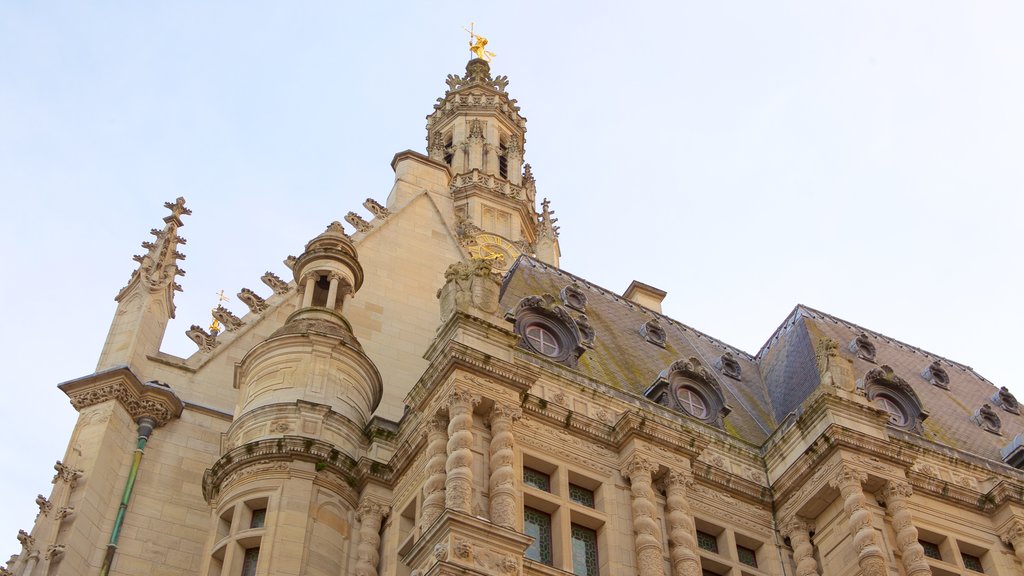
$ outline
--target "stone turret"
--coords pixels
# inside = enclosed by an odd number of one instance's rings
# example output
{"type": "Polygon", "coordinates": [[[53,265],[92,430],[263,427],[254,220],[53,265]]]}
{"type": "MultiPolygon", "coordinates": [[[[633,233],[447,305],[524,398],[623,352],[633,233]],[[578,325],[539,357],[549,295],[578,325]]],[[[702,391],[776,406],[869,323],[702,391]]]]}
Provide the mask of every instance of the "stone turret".
{"type": "Polygon", "coordinates": [[[309,242],[293,267],[302,303],[270,337],[253,347],[236,366],[235,385],[239,390],[235,418],[227,432],[225,453],[204,475],[204,494],[215,509],[218,526],[228,522],[257,527],[242,548],[229,540],[215,544],[210,566],[203,573],[240,573],[242,564],[267,555],[274,574],[349,574],[347,546],[351,543],[349,521],[354,516],[362,517],[363,528],[370,531],[370,520],[377,517],[375,535],[388,511],[362,497],[354,488],[354,466],[366,453],[365,429],[382,396],[382,381],[376,366],[364,353],[343,313],[345,301],[359,289],[364,278],[355,248],[338,221],[321,234],[309,242]],[[280,547],[262,542],[263,535],[272,535],[275,542],[288,541],[294,546],[280,547]],[[318,550],[314,555],[294,555],[293,550],[318,550]],[[310,529],[309,516],[312,512],[316,520],[310,529]],[[376,513],[356,514],[365,508],[376,513]]]}

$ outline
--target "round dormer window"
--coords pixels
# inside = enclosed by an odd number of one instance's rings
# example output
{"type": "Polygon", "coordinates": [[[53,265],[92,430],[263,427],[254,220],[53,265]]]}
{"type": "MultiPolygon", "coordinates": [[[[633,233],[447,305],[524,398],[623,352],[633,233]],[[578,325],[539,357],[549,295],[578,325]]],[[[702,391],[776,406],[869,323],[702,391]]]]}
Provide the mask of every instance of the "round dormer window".
{"type": "Polygon", "coordinates": [[[525,338],[530,347],[535,351],[543,355],[550,357],[559,357],[561,350],[561,346],[555,334],[544,326],[538,323],[534,323],[527,326],[525,330],[525,338]]]}
{"type": "Polygon", "coordinates": [[[879,394],[874,397],[873,402],[875,406],[889,414],[889,421],[893,426],[902,427],[906,425],[908,420],[905,412],[900,404],[893,398],[885,394],[879,394]]]}
{"type": "Polygon", "coordinates": [[[677,400],[685,412],[699,419],[706,419],[708,412],[707,405],[700,393],[690,386],[682,386],[677,393],[677,400]]]}

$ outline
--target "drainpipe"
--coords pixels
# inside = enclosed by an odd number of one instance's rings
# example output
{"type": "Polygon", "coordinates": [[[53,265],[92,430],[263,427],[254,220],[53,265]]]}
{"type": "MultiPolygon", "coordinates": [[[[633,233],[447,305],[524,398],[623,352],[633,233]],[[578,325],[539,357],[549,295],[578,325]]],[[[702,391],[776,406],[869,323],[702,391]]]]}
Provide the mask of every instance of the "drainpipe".
{"type": "Polygon", "coordinates": [[[107,576],[110,570],[113,558],[117,548],[117,544],[125,515],[137,476],[146,444],[156,424],[155,419],[148,417],[140,417],[138,421],[138,438],[131,465],[110,539],[108,544],[104,561],[100,571],[100,576],[107,576]]]}

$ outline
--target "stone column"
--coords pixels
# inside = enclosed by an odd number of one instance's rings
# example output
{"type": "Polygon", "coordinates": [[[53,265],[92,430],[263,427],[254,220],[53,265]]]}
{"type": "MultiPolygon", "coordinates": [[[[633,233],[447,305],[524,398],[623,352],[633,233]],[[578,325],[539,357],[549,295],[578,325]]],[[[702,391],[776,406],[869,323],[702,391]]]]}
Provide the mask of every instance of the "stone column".
{"type": "Polygon", "coordinates": [[[878,541],[878,535],[872,525],[871,512],[867,508],[862,483],[868,478],[865,473],[843,464],[835,478],[828,483],[840,491],[848,521],[848,525],[858,557],[858,563],[864,576],[883,576],[888,573],[885,558],[878,541]]]}
{"type": "Polygon", "coordinates": [[[316,281],[317,279],[315,274],[308,274],[304,280],[305,285],[302,303],[302,307],[310,307],[312,304],[316,281]]]}
{"type": "Polygon", "coordinates": [[[473,408],[480,403],[480,397],[464,391],[454,391],[449,398],[449,416],[447,454],[445,491],[446,507],[467,514],[472,514],[472,498],[473,478],[472,474],[473,408]]]}
{"type": "Polygon", "coordinates": [[[700,576],[702,572],[696,544],[695,531],[689,504],[685,492],[693,485],[694,481],[691,474],[687,469],[683,471],[671,471],[665,480],[667,519],[670,541],[672,545],[670,554],[673,576],[700,576]]]}
{"type": "Polygon", "coordinates": [[[336,306],[339,284],[341,277],[336,273],[333,272],[329,274],[329,287],[326,304],[326,308],[333,310],[337,307],[336,306]]]}
{"type": "Polygon", "coordinates": [[[355,570],[356,576],[378,576],[377,569],[380,557],[379,550],[381,541],[380,534],[382,520],[388,515],[390,510],[388,506],[365,499],[358,509],[356,515],[360,523],[359,535],[360,537],[357,549],[357,560],[355,570]]]}
{"type": "Polygon", "coordinates": [[[656,509],[652,487],[652,473],[657,470],[657,465],[650,462],[640,456],[635,455],[626,465],[621,474],[629,478],[631,485],[633,522],[638,576],[664,576],[662,540],[658,522],[656,516],[656,509]]]}
{"type": "Polygon", "coordinates": [[[810,533],[813,528],[809,522],[798,516],[783,524],[780,530],[782,536],[789,539],[794,552],[795,576],[819,576],[817,569],[817,563],[813,556],[813,547],[810,540],[810,533]]]}
{"type": "Polygon", "coordinates": [[[1005,544],[1013,546],[1015,554],[1018,560],[1024,563],[1024,520],[1015,517],[1004,530],[1001,539],[1005,544]]]}
{"type": "Polygon", "coordinates": [[[424,497],[421,516],[423,529],[429,527],[441,514],[445,507],[446,462],[447,456],[446,445],[448,440],[447,423],[441,416],[436,416],[428,421],[426,430],[427,440],[426,453],[427,457],[426,470],[426,479],[424,485],[424,497]]]}
{"type": "Polygon", "coordinates": [[[913,524],[913,517],[908,505],[908,500],[912,493],[912,488],[910,484],[904,481],[890,480],[885,487],[884,494],[888,511],[892,515],[893,527],[896,534],[896,542],[907,576],[924,576],[932,574],[930,568],[925,558],[924,550],[918,539],[918,531],[913,524]]]}
{"type": "Polygon", "coordinates": [[[515,486],[515,474],[513,458],[513,438],[512,423],[522,417],[522,411],[519,407],[503,405],[496,403],[490,415],[491,439],[489,450],[490,460],[489,494],[490,498],[490,519],[492,523],[511,529],[515,529],[518,516],[517,493],[515,486]]]}

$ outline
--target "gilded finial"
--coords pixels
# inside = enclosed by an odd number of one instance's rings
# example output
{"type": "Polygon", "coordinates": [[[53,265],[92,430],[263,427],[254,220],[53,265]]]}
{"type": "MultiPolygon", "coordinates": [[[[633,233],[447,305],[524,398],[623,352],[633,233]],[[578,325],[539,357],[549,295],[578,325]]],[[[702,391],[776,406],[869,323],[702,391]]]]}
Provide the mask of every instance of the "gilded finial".
{"type": "Polygon", "coordinates": [[[487,38],[479,35],[474,32],[474,24],[472,21],[469,29],[464,28],[470,35],[469,48],[475,59],[481,59],[488,62],[497,55],[492,52],[485,50],[485,48],[488,43],[487,38]]]}
{"type": "Polygon", "coordinates": [[[221,302],[226,302],[230,300],[224,293],[223,289],[217,293],[218,297],[218,301],[217,306],[211,309],[212,322],[209,328],[211,336],[217,336],[221,331],[221,324],[214,314],[219,306],[221,302]]]}

